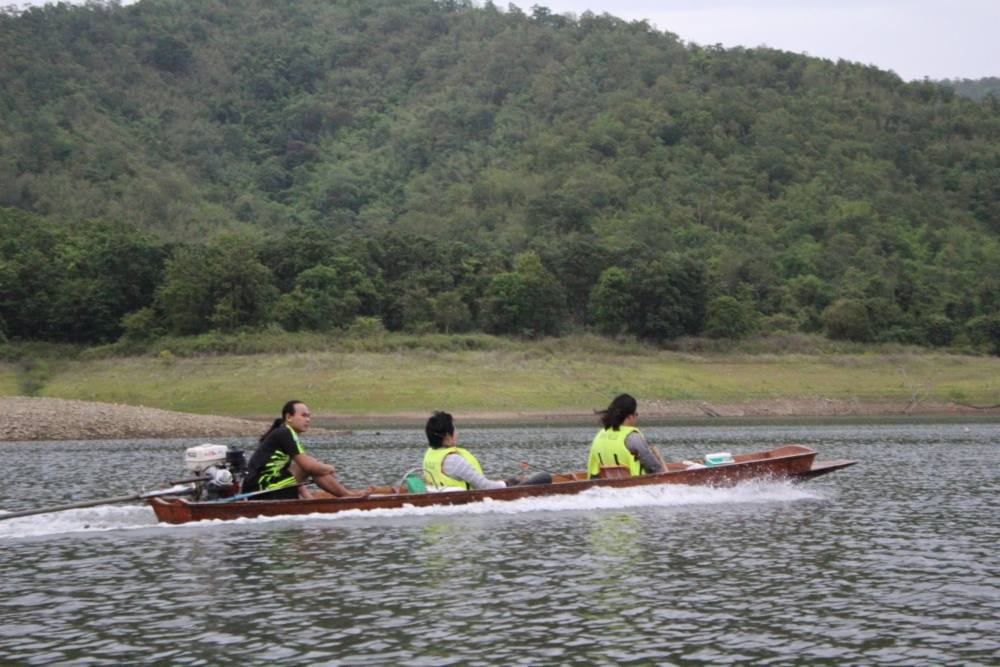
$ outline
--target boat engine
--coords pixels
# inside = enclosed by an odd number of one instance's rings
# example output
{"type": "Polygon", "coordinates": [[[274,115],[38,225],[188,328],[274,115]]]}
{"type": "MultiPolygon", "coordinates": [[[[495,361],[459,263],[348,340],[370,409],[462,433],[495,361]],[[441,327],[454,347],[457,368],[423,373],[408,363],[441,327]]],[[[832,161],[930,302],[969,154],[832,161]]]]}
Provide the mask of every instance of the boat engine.
{"type": "Polygon", "coordinates": [[[203,444],[186,449],[184,465],[186,469],[196,474],[200,479],[195,484],[194,499],[200,501],[229,497],[238,494],[247,463],[243,449],[232,449],[223,445],[203,444]]]}

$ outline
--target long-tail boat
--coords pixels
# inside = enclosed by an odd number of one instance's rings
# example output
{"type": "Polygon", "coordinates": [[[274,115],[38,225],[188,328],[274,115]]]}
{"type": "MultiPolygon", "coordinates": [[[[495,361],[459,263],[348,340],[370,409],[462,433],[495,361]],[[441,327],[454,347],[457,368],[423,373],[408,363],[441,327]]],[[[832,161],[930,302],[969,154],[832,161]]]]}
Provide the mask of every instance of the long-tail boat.
{"type": "Polygon", "coordinates": [[[668,463],[664,472],[630,477],[626,468],[606,467],[598,478],[590,479],[585,471],[552,475],[552,482],[547,484],[517,485],[501,489],[410,492],[406,484],[381,488],[365,497],[334,497],[324,492],[314,492],[313,499],[270,500],[254,497],[242,499],[226,498],[198,501],[179,496],[155,496],[147,499],[159,521],[175,524],[206,520],[225,520],[271,516],[335,513],[350,510],[368,510],[467,504],[486,500],[507,501],[535,497],[578,494],[594,488],[622,488],[669,484],[727,486],[750,480],[762,479],[783,480],[806,480],[854,465],[854,460],[815,461],[817,452],[803,445],[792,444],[765,451],[733,455],[730,461],[711,466],[712,461],[668,463]]]}

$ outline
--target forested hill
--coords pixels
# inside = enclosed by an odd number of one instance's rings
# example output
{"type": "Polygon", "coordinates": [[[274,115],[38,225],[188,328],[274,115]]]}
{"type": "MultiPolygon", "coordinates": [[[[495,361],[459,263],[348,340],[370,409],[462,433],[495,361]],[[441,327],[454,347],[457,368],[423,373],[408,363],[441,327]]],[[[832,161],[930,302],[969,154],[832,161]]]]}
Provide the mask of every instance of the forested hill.
{"type": "Polygon", "coordinates": [[[585,327],[657,340],[697,334],[738,337],[759,329],[818,331],[842,338],[982,346],[1000,337],[1000,106],[994,97],[975,103],[931,82],[909,83],[876,68],[765,49],[725,49],[684,44],[674,35],[605,15],[566,16],[457,1],[403,0],[144,0],[132,5],[47,6],[0,17],[0,338],[88,341],[269,326],[326,330],[361,321],[394,329],[549,334],[585,327]]]}
{"type": "Polygon", "coordinates": [[[939,82],[946,86],[953,88],[957,94],[976,100],[983,100],[986,96],[991,95],[1000,99],[1000,77],[986,77],[978,79],[950,79],[939,82]]]}

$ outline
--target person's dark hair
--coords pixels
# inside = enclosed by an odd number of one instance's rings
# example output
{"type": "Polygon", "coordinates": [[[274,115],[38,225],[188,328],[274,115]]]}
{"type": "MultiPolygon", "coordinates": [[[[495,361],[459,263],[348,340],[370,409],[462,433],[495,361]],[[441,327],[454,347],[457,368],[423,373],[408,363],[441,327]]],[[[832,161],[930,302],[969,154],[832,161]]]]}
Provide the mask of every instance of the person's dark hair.
{"type": "Polygon", "coordinates": [[[286,402],[282,408],[280,418],[275,419],[269,429],[259,437],[259,442],[261,442],[273,431],[283,425],[287,417],[294,415],[296,410],[295,406],[302,403],[302,401],[295,399],[286,402]]]}
{"type": "Polygon", "coordinates": [[[428,419],[425,430],[430,447],[435,448],[442,447],[445,436],[454,434],[453,416],[447,412],[437,411],[428,419]]]}
{"type": "Polygon", "coordinates": [[[616,432],[627,417],[637,412],[637,402],[635,398],[628,394],[620,394],[614,398],[610,405],[605,410],[595,411],[596,414],[600,415],[600,419],[605,429],[610,428],[616,432]]]}

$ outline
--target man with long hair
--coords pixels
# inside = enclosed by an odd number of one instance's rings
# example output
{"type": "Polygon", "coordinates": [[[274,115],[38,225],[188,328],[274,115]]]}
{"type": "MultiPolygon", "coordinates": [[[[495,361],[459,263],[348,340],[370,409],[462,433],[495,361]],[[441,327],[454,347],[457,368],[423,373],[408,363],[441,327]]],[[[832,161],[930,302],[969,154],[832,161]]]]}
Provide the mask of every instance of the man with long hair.
{"type": "Polygon", "coordinates": [[[247,472],[242,489],[244,493],[267,491],[263,496],[269,499],[313,498],[304,483],[310,479],[319,487],[335,496],[367,496],[370,490],[349,490],[336,479],[334,466],[324,463],[305,453],[298,436],[309,428],[311,417],[308,407],[302,401],[290,400],[283,406],[281,415],[260,438],[258,446],[249,460],[247,472]]]}

